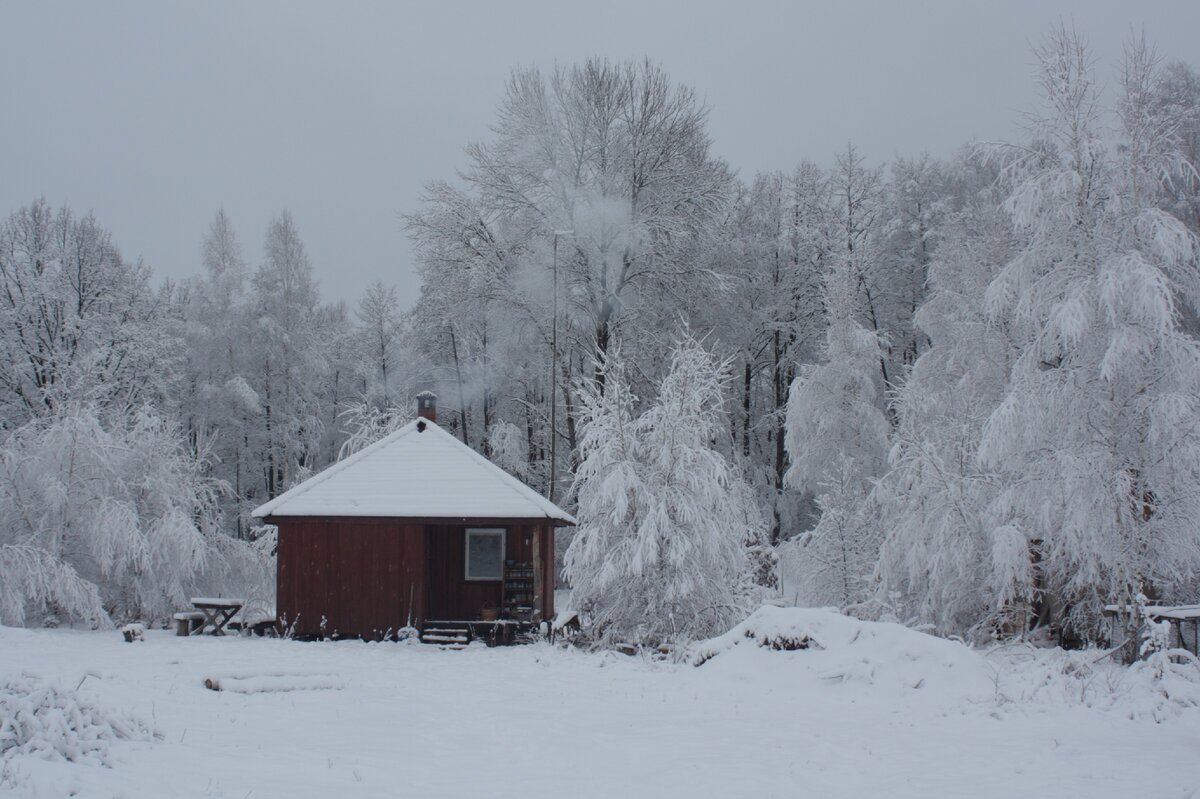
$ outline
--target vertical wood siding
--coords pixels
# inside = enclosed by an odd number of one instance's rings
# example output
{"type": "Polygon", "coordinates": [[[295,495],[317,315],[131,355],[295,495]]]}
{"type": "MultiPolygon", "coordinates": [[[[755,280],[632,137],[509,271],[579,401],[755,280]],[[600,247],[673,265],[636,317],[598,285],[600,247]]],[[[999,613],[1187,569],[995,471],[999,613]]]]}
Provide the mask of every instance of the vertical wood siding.
{"type": "MultiPolygon", "coordinates": [[[[280,618],[300,636],[359,636],[379,639],[410,622],[417,625],[426,620],[478,620],[484,608],[502,606],[502,581],[467,581],[464,574],[465,530],[467,526],[496,527],[501,525],[415,525],[394,519],[305,519],[280,519],[277,560],[277,608],[280,618]]],[[[554,553],[554,527],[549,525],[507,525],[505,560],[538,562],[542,616],[553,617],[554,553]]]]}
{"type": "Polygon", "coordinates": [[[294,519],[279,524],[277,608],[280,618],[299,635],[334,635],[379,638],[404,626],[411,618],[415,624],[425,617],[425,538],[423,526],[401,524],[392,520],[336,520],[294,519]]]}
{"type": "MultiPolygon", "coordinates": [[[[472,525],[436,526],[430,525],[428,531],[429,579],[429,618],[443,620],[480,620],[483,608],[500,608],[502,601],[502,581],[466,581],[465,576],[465,530],[472,525]]],[[[532,545],[533,527],[520,525],[506,526],[505,560],[524,561],[532,560],[532,545]]],[[[494,524],[481,524],[480,527],[499,527],[494,524]]]]}

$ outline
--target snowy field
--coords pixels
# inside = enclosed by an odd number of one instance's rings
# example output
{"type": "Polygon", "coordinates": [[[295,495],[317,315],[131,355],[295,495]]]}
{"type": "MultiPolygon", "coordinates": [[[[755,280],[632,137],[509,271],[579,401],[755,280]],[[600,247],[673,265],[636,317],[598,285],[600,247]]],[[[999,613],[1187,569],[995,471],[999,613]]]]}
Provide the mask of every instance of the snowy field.
{"type": "MultiPolygon", "coordinates": [[[[706,648],[701,666],[555,648],[548,645],[451,651],[418,644],[314,643],[238,638],[178,638],[169,632],[149,631],[144,642],[125,643],[118,632],[0,629],[0,716],[51,686],[127,725],[135,739],[100,746],[80,764],[45,758],[38,741],[8,748],[0,795],[24,797],[340,797],[711,797],[764,796],[863,797],[1195,797],[1200,789],[1200,711],[1195,684],[1182,677],[1164,688],[1145,671],[1088,663],[1091,658],[1013,646],[981,653],[892,625],[862,624],[821,611],[779,611],[771,623],[800,620],[813,639],[804,651],[772,651],[738,631],[706,648]],[[206,690],[205,679],[218,680],[227,690],[206,690]],[[147,741],[137,730],[139,721],[154,732],[147,741]]],[[[773,641],[769,623],[755,634],[773,641]]]]}

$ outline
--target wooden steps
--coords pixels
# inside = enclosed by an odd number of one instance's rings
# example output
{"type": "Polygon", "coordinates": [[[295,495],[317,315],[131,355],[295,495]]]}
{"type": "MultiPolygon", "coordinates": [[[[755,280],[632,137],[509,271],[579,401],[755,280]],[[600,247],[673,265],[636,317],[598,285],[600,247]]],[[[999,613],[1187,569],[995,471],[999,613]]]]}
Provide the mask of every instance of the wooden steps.
{"type": "Polygon", "coordinates": [[[433,622],[422,626],[420,637],[422,643],[439,645],[444,648],[461,649],[467,646],[471,640],[471,631],[469,625],[433,622]]]}

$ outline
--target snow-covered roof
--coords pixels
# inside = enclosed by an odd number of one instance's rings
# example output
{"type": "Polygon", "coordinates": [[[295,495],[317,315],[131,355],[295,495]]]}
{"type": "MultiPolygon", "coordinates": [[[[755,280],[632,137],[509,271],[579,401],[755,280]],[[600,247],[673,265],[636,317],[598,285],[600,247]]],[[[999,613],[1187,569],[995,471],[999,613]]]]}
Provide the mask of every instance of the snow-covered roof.
{"type": "Polygon", "coordinates": [[[317,516],[438,518],[457,519],[546,519],[574,525],[576,519],[427,419],[417,419],[377,442],[339,462],[252,511],[257,518],[317,516]]]}

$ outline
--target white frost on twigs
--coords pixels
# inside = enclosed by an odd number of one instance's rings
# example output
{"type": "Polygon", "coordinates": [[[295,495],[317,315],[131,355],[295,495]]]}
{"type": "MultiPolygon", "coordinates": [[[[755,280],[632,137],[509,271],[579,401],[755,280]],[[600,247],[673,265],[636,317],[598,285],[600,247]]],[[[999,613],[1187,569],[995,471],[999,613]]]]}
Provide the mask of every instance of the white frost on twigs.
{"type": "Polygon", "coordinates": [[[90,763],[111,766],[110,749],[113,742],[120,740],[152,740],[151,729],[141,719],[96,705],[73,689],[62,687],[32,675],[23,675],[9,678],[0,684],[0,763],[6,763],[24,755],[43,759],[90,763]]]}

